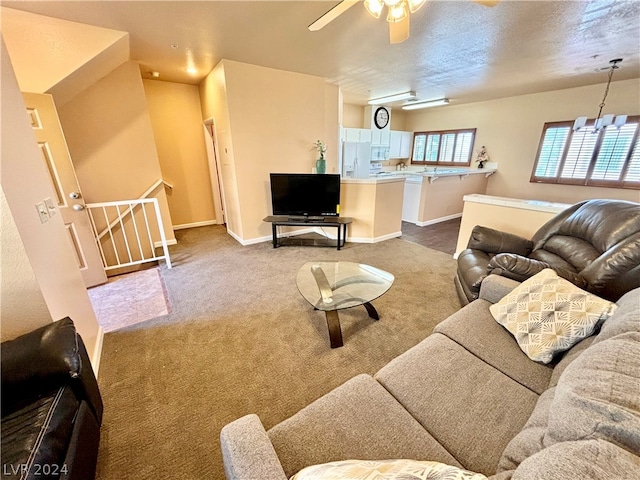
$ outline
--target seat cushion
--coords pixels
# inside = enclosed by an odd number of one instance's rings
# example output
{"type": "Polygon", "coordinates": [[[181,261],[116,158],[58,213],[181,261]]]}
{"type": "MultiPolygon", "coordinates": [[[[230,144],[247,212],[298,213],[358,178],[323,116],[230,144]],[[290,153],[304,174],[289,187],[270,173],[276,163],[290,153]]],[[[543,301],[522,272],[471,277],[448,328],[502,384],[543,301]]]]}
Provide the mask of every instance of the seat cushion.
{"type": "Polygon", "coordinates": [[[436,461],[456,466],[461,466],[383,387],[370,376],[362,374],[353,378],[309,405],[288,419],[275,426],[267,432],[286,475],[290,476],[307,466],[349,459],[371,460],[401,458],[436,461]]]}
{"type": "Polygon", "coordinates": [[[460,310],[436,326],[434,332],[441,333],[460,345],[473,354],[510,377],[515,381],[540,394],[547,388],[552,371],[550,366],[539,364],[528,359],[521,350],[512,335],[494,320],[489,310],[491,303],[483,299],[479,299],[460,310]]]}
{"type": "Polygon", "coordinates": [[[69,387],[65,386],[41,398],[37,401],[17,411],[2,418],[2,454],[3,472],[15,473],[15,478],[31,478],[39,474],[34,470],[44,465],[53,466],[57,465],[61,469],[65,468],[64,463],[79,405],[78,401],[69,387]],[[25,469],[29,474],[24,477],[20,476],[24,471],[15,472],[20,468],[25,469]]]}
{"type": "Polygon", "coordinates": [[[529,417],[538,399],[538,395],[505,375],[442,334],[434,333],[419,344],[393,360],[379,371],[375,377],[424,427],[444,447],[462,464],[463,468],[488,475],[495,473],[499,458],[507,444],[521,429],[529,417]]]}

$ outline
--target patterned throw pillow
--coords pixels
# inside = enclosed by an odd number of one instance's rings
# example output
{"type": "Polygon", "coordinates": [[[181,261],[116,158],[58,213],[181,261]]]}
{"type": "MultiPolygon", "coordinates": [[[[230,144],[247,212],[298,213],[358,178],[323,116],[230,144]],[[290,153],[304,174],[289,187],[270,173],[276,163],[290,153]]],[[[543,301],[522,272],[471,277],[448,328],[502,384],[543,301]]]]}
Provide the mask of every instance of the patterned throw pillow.
{"type": "Polygon", "coordinates": [[[531,359],[545,364],[551,362],[555,354],[567,350],[579,341],[593,334],[597,326],[611,315],[616,308],[615,304],[584,291],[556,274],[552,269],[544,269],[521,284],[497,303],[490,306],[490,311],[496,321],[505,327],[515,338],[523,352],[531,359]]]}
{"type": "Polygon", "coordinates": [[[484,475],[460,469],[456,467],[437,462],[400,459],[398,460],[372,461],[368,460],[345,460],[307,467],[293,476],[290,480],[415,480],[488,480],[484,475]]]}

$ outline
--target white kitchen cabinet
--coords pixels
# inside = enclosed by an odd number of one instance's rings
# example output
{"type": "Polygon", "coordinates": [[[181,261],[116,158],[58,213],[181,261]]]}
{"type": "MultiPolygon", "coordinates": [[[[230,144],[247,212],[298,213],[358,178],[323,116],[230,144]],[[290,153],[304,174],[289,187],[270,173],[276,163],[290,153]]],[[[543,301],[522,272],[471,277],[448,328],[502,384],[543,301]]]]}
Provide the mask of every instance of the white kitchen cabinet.
{"type": "Polygon", "coordinates": [[[418,222],[418,218],[421,195],[422,183],[411,182],[407,181],[405,184],[403,199],[402,214],[402,220],[408,222],[416,224],[418,222]]]}
{"type": "Polygon", "coordinates": [[[398,131],[390,131],[390,141],[389,158],[409,158],[411,150],[411,145],[413,137],[412,132],[398,131]]]}
{"type": "Polygon", "coordinates": [[[403,131],[399,133],[401,133],[400,156],[400,158],[409,158],[411,153],[413,138],[413,133],[411,132],[403,131]]]}
{"type": "Polygon", "coordinates": [[[344,130],[343,141],[347,142],[362,143],[371,143],[371,130],[367,129],[353,128],[345,128],[344,130]]]}
{"type": "Polygon", "coordinates": [[[372,131],[369,129],[358,129],[360,132],[360,138],[359,142],[362,143],[371,143],[372,141],[372,131]]]}

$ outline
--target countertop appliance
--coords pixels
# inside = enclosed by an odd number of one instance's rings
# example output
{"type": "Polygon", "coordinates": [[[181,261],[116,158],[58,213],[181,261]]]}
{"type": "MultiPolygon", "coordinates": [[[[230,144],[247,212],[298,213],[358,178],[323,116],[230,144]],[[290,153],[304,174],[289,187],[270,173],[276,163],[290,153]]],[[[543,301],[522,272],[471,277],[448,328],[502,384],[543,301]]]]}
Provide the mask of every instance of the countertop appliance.
{"type": "Polygon", "coordinates": [[[371,154],[371,142],[343,142],[342,163],[342,175],[346,178],[368,178],[370,174],[371,154]]]}

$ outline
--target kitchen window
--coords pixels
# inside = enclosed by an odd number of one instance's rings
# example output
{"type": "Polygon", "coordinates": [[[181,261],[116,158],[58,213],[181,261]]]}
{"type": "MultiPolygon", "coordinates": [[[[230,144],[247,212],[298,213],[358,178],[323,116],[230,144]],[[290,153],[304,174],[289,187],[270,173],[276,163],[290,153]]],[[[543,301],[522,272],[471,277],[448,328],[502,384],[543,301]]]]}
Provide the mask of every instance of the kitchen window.
{"type": "Polygon", "coordinates": [[[545,124],[530,182],[640,189],[640,155],[639,124],[640,116],[630,116],[625,125],[618,129],[614,126],[607,127],[597,132],[593,131],[594,120],[590,119],[586,126],[575,133],[572,128],[574,122],[553,122],[545,124]]]}
{"type": "Polygon", "coordinates": [[[470,166],[471,157],[475,134],[476,129],[466,129],[462,130],[454,130],[423,132],[414,132],[413,149],[411,163],[421,165],[447,165],[470,166]]]}

